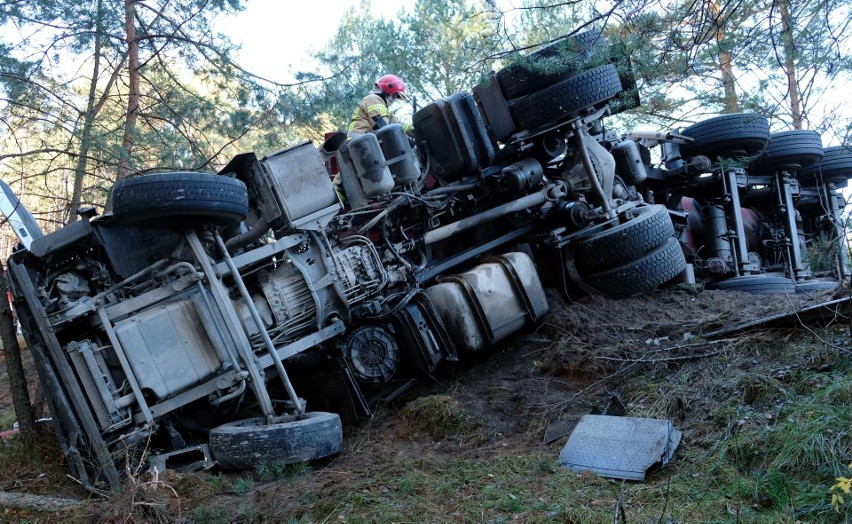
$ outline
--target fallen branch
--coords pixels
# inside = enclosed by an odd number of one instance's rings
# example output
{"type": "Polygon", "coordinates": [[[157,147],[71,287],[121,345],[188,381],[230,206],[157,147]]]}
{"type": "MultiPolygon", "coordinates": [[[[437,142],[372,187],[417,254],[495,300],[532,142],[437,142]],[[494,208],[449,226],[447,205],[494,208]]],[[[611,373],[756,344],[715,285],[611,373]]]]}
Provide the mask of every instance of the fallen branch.
{"type": "Polygon", "coordinates": [[[655,363],[699,359],[717,355],[722,353],[726,350],[724,349],[714,351],[705,353],[672,357],[668,357],[651,359],[631,359],[611,357],[593,357],[602,360],[623,362],[640,363],[655,363]]]}
{"type": "Polygon", "coordinates": [[[95,488],[91,486],[87,486],[80,480],[74,477],[69,474],[65,474],[67,479],[76,483],[90,491],[91,493],[99,496],[105,499],[109,499],[113,494],[108,491],[95,488]]]}
{"type": "Polygon", "coordinates": [[[616,504],[613,524],[626,524],[626,517],[623,505],[623,500],[625,489],[625,484],[623,480],[616,504]]]}
{"type": "MultiPolygon", "coordinates": [[[[615,357],[598,356],[592,357],[600,360],[635,363],[656,363],[686,360],[699,359],[714,356],[723,353],[728,348],[723,348],[718,350],[697,354],[656,358],[638,358],[634,359],[615,357]]],[[[674,346],[665,350],[672,351],[689,347],[711,345],[724,342],[731,342],[727,339],[711,341],[674,346]]]]}
{"type": "Polygon", "coordinates": [[[82,500],[66,499],[47,496],[8,492],[0,492],[0,507],[52,512],[65,511],[79,507],[86,502],[82,500]]]}

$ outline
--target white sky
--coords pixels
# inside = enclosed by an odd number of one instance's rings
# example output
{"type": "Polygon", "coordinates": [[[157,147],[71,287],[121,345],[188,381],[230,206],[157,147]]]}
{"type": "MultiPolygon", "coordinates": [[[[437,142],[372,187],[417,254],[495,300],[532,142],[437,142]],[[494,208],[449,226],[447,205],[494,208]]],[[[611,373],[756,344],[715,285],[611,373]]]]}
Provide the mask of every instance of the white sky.
{"type": "MultiPolygon", "coordinates": [[[[223,17],[216,21],[216,29],[230,36],[233,42],[241,45],[242,49],[238,57],[238,63],[246,69],[267,79],[282,82],[289,82],[293,80],[289,73],[290,69],[305,65],[310,59],[309,52],[322,49],[335,33],[341,17],[348,8],[359,5],[359,0],[246,0],[245,10],[236,16],[223,17]]],[[[372,0],[371,5],[373,13],[386,19],[394,19],[401,8],[411,10],[415,0],[372,0]]]]}

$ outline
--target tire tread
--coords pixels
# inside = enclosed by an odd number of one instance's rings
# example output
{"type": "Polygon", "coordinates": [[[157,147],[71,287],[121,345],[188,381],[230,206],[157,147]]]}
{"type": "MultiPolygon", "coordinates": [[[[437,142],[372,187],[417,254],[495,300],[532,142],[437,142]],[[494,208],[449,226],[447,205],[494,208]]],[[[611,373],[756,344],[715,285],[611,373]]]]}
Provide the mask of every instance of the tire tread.
{"type": "Polygon", "coordinates": [[[624,298],[649,291],[670,280],[683,271],[686,266],[686,261],[678,240],[670,237],[665,243],[639,258],[617,267],[581,277],[587,284],[599,292],[612,298],[624,298]]]}
{"type": "Polygon", "coordinates": [[[583,66],[597,55],[605,56],[608,45],[600,30],[594,29],[563,38],[525,57],[520,57],[518,61],[502,69],[495,74],[504,95],[507,99],[518,98],[549,86],[578,72],[583,66]]]}
{"type": "Polygon", "coordinates": [[[629,220],[586,240],[579,242],[575,249],[575,261],[579,271],[600,271],[626,260],[632,260],[659,246],[674,235],[674,227],[665,205],[655,205],[642,208],[629,220]]]}
{"type": "Polygon", "coordinates": [[[684,159],[700,155],[707,155],[713,160],[720,156],[735,157],[735,155],[726,154],[728,149],[735,148],[744,148],[746,156],[755,155],[764,149],[769,141],[769,122],[763,115],[746,113],[734,113],[707,119],[692,125],[682,130],[681,134],[693,139],[692,143],[684,144],[679,148],[684,159]]]}
{"type": "Polygon", "coordinates": [[[510,102],[510,109],[518,129],[534,129],[549,123],[560,121],[579,112],[579,111],[610,99],[622,91],[621,81],[615,66],[610,63],[578,74],[528,96],[510,102]]]}
{"type": "Polygon", "coordinates": [[[339,452],[342,445],[342,425],[338,414],[321,412],[306,413],[308,418],[291,422],[264,425],[261,418],[247,419],[224,424],[212,429],[209,436],[211,453],[221,467],[231,469],[249,469],[258,464],[276,462],[288,464],[309,461],[325,457],[339,452]]]}
{"type": "Polygon", "coordinates": [[[222,225],[238,222],[244,219],[248,212],[248,196],[246,186],[239,180],[210,173],[184,172],[172,172],[143,175],[118,181],[113,187],[113,213],[117,220],[126,223],[161,222],[175,217],[206,219],[222,225]]]}

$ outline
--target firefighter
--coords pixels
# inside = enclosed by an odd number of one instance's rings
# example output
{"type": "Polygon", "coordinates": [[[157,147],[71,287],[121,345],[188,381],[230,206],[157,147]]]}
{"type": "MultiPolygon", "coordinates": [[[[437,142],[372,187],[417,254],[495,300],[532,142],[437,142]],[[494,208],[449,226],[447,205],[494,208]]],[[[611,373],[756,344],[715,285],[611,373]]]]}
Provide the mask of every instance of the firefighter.
{"type": "Polygon", "coordinates": [[[391,105],[398,99],[407,100],[406,93],[406,83],[396,75],[389,74],[381,77],[376,81],[375,86],[359,103],[352,116],[348,130],[349,138],[365,133],[375,131],[389,124],[400,123],[408,136],[413,136],[413,126],[408,123],[399,122],[390,111],[391,105]]]}

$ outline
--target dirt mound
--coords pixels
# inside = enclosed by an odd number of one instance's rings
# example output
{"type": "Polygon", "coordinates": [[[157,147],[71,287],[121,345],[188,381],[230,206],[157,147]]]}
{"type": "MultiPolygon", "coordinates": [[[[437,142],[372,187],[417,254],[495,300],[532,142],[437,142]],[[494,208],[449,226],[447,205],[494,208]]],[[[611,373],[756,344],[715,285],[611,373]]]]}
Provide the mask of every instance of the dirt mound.
{"type": "Polygon", "coordinates": [[[551,310],[544,323],[534,331],[518,335],[488,355],[469,355],[466,362],[403,398],[401,414],[396,406],[379,406],[379,415],[364,431],[370,435],[363,444],[356,444],[360,453],[371,450],[373,456],[399,453],[409,456],[433,455],[438,450],[444,456],[548,450],[544,434],[551,429],[548,439],[565,434],[583,414],[605,410],[611,395],[638,373],[660,363],[670,366],[716,354],[729,346],[703,340],[701,334],[735,323],[793,309],[809,298],[758,295],[736,292],[686,289],[658,291],[645,296],[619,300],[588,296],[570,303],[554,292],[548,295],[551,310]],[[425,396],[433,399],[431,407],[438,412],[425,416],[421,405],[419,415],[412,415],[409,403],[421,402],[425,396]],[[441,426],[452,425],[465,428],[454,433],[441,426]],[[424,425],[422,420],[431,420],[434,427],[424,425]]]}
{"type": "MultiPolygon", "coordinates": [[[[373,516],[380,519],[419,516],[428,521],[454,520],[468,514],[465,508],[481,503],[487,513],[539,520],[546,515],[523,509],[543,505],[548,493],[570,486],[576,499],[592,498],[576,521],[599,521],[593,516],[600,497],[612,484],[588,475],[572,476],[552,466],[566,438],[582,414],[605,411],[615,396],[624,404],[626,415],[670,419],[684,431],[684,447],[669,470],[698,467],[687,450],[712,449],[714,442],[737,427],[757,427],[777,419],[782,377],[799,364],[775,361],[766,350],[791,336],[763,330],[750,334],[705,341],[702,335],[730,325],[788,311],[827,298],[823,296],[771,296],[685,288],[661,291],[621,301],[589,296],[569,303],[556,293],[549,294],[551,312],[536,330],[516,336],[486,355],[469,355],[462,364],[405,396],[397,404],[376,406],[376,416],[368,423],[347,433],[344,452],[328,466],[296,480],[297,490],[275,499],[289,514],[339,518],[373,516]],[[478,501],[492,489],[505,491],[494,507],[478,501]],[[328,493],[347,494],[332,507],[320,501],[328,493]],[[526,494],[542,493],[527,506],[520,503],[526,494]],[[560,480],[544,486],[538,484],[540,477],[560,480]],[[505,485],[495,480],[502,475],[511,480],[505,485]],[[385,507],[391,501],[402,506],[385,507]],[[510,490],[515,482],[521,491],[510,490]]],[[[645,503],[650,511],[664,512],[659,497],[645,503]]]]}

